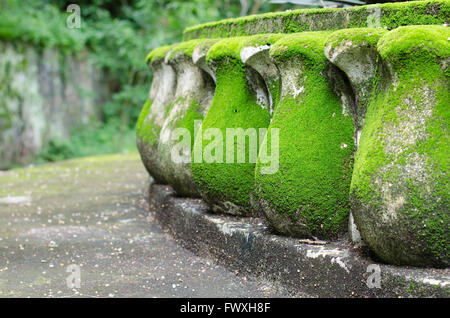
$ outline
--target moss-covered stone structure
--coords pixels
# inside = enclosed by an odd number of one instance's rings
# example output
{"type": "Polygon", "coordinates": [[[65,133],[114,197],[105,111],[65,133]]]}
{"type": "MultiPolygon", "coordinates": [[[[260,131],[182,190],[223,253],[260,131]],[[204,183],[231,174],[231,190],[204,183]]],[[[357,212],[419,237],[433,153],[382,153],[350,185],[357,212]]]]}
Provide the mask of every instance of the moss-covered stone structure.
{"type": "Polygon", "coordinates": [[[276,173],[265,174],[258,165],[255,176],[257,192],[257,200],[269,221],[274,224],[279,232],[298,237],[324,237],[335,236],[344,229],[349,208],[348,196],[353,162],[353,124],[347,105],[342,105],[339,96],[334,91],[327,74],[332,71],[331,66],[324,54],[324,44],[331,32],[325,31],[290,34],[273,44],[269,54],[281,72],[281,97],[273,116],[266,139],[272,141],[272,130],[279,129],[279,169],[276,173]]]}
{"type": "Polygon", "coordinates": [[[148,99],[137,124],[138,144],[144,164],[157,183],[170,184],[180,196],[204,198],[213,212],[244,216],[263,215],[277,233],[300,238],[335,240],[349,234],[355,244],[365,244],[381,260],[390,264],[432,267],[448,267],[450,260],[449,183],[450,35],[450,1],[434,0],[333,9],[301,10],[231,19],[192,27],[184,31],[185,42],[151,51],[147,60],[155,74],[148,99]],[[239,129],[244,134],[241,139],[233,134],[239,129]]]}

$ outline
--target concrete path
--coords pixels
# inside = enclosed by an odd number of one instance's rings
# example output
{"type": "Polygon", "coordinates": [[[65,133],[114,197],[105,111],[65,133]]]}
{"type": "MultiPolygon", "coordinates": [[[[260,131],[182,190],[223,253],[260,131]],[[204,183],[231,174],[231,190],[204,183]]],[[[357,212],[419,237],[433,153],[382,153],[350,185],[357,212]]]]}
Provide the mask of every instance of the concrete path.
{"type": "Polygon", "coordinates": [[[137,154],[87,158],[9,171],[0,173],[0,297],[229,297],[282,297],[288,295],[266,282],[227,271],[224,267],[216,265],[211,260],[200,258],[178,246],[168,234],[164,232],[153,222],[146,198],[149,180],[137,154]]]}

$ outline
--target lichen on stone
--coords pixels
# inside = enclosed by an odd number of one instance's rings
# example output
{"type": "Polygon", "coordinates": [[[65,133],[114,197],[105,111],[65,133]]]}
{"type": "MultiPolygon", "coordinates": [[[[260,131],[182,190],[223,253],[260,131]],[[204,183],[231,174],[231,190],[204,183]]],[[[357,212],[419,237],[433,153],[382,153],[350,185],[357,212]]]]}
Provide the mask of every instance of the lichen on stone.
{"type": "Polygon", "coordinates": [[[327,45],[331,46],[331,48],[335,48],[341,45],[343,41],[349,41],[353,44],[362,45],[370,47],[375,46],[378,42],[381,36],[387,32],[386,30],[378,28],[351,28],[349,29],[342,29],[334,32],[328,37],[327,41],[327,45]]]}
{"type": "Polygon", "coordinates": [[[161,59],[164,59],[167,54],[173,47],[173,45],[167,45],[165,46],[164,46],[156,48],[149,52],[149,53],[146,58],[146,62],[149,64],[161,59]]]}
{"type": "MultiPolygon", "coordinates": [[[[170,53],[168,57],[168,59],[172,59],[178,53],[182,53],[189,57],[193,58],[192,57],[193,52],[196,47],[203,42],[207,41],[203,39],[193,39],[195,40],[186,41],[175,44],[170,51],[170,53]]],[[[213,39],[209,40],[214,42],[218,40],[213,39]]]]}
{"type": "Polygon", "coordinates": [[[145,132],[144,121],[145,119],[148,115],[150,111],[151,103],[152,103],[151,100],[148,99],[144,104],[140,113],[138,119],[136,126],[136,131],[137,135],[142,137],[146,135],[145,132]]]}

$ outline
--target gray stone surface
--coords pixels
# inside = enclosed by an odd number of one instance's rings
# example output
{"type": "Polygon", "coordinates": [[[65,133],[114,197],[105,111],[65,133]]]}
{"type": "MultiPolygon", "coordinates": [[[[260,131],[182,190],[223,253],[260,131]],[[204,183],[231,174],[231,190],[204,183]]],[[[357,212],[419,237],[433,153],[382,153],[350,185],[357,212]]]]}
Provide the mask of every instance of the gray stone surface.
{"type": "MultiPolygon", "coordinates": [[[[349,103],[351,109],[350,112],[352,116],[355,128],[354,138],[356,150],[358,147],[363,127],[365,116],[373,89],[374,77],[375,77],[378,64],[378,56],[376,42],[386,31],[382,29],[368,28],[357,28],[359,29],[335,31],[327,41],[324,52],[329,61],[331,62],[344,72],[349,80],[352,88],[351,92],[341,89],[342,98],[354,101],[349,103]],[[362,34],[366,35],[362,41],[356,38],[362,34]]],[[[350,237],[355,244],[360,245],[365,244],[356,225],[351,211],[350,210],[348,230],[350,237]]]]}
{"type": "Polygon", "coordinates": [[[160,159],[157,152],[160,132],[167,116],[167,110],[174,101],[176,89],[176,75],[173,67],[169,65],[165,59],[158,59],[150,63],[153,73],[153,78],[149,94],[149,99],[151,103],[150,110],[147,116],[144,120],[143,125],[148,126],[153,139],[149,141],[148,136],[142,136],[138,135],[137,144],[144,164],[151,176],[160,183],[168,183],[162,170],[164,165],[160,159]]]}
{"type": "Polygon", "coordinates": [[[290,296],[286,292],[263,280],[257,280],[247,273],[231,272],[215,261],[197,256],[182,247],[154,222],[153,213],[146,200],[149,181],[148,176],[137,154],[128,155],[95,157],[30,168],[0,172],[0,297],[257,297],[290,296]],[[66,286],[67,269],[70,264],[79,265],[81,270],[81,289],[71,289],[66,286]]]}
{"type": "Polygon", "coordinates": [[[448,297],[450,290],[450,271],[446,269],[424,269],[392,266],[380,263],[371,258],[365,249],[355,248],[346,240],[330,242],[295,239],[274,235],[263,219],[255,218],[241,218],[211,214],[206,204],[200,200],[175,197],[172,189],[168,186],[151,185],[150,196],[151,210],[155,210],[155,216],[183,246],[187,247],[199,255],[213,258],[231,269],[238,269],[243,273],[254,275],[265,280],[282,284],[291,292],[323,297],[448,297]],[[380,274],[379,286],[377,283],[376,273],[380,274]]]}
{"type": "Polygon", "coordinates": [[[167,183],[171,185],[177,192],[181,196],[196,197],[200,196],[192,176],[191,169],[191,150],[193,145],[194,135],[194,131],[189,128],[194,126],[194,120],[202,120],[211,106],[215,87],[213,79],[204,71],[193,63],[192,58],[180,50],[172,55],[168,62],[174,70],[176,75],[176,85],[174,101],[167,113],[167,116],[162,127],[158,142],[158,147],[157,152],[158,160],[162,163],[161,169],[167,183]],[[183,144],[180,144],[180,137],[183,136],[183,144]],[[182,122],[185,117],[189,118],[187,122],[182,122]],[[189,136],[184,134],[189,131],[189,136]]]}
{"type": "Polygon", "coordinates": [[[280,72],[270,57],[269,52],[271,45],[265,44],[267,45],[253,46],[246,46],[241,49],[240,55],[242,62],[251,67],[259,73],[264,81],[263,83],[265,89],[259,87],[260,97],[268,100],[270,114],[272,117],[275,106],[278,101],[277,98],[279,94],[278,89],[279,91],[280,72]]]}

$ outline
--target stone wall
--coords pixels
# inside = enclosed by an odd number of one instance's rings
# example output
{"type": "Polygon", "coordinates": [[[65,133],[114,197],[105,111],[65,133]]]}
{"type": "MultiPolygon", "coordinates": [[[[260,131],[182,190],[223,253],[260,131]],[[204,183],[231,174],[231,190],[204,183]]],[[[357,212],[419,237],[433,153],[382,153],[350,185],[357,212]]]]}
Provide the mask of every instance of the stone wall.
{"type": "Polygon", "coordinates": [[[56,48],[38,48],[26,43],[0,41],[0,169],[8,168],[12,164],[26,164],[31,162],[42,147],[46,145],[52,138],[67,138],[73,129],[97,119],[101,116],[100,110],[101,102],[107,94],[107,88],[101,72],[95,68],[87,52],[82,52],[75,55],[66,53],[56,48]]]}
{"type": "Polygon", "coordinates": [[[157,183],[170,184],[180,196],[201,197],[214,212],[243,216],[263,215],[278,234],[301,238],[335,240],[348,235],[356,245],[366,245],[384,262],[399,265],[448,267],[450,242],[449,181],[448,177],[450,84],[448,66],[450,59],[450,30],[446,24],[450,19],[450,3],[446,1],[422,1],[342,9],[304,10],[222,21],[191,28],[184,33],[187,41],[153,50],[146,59],[155,73],[151,89],[137,125],[138,144],[144,164],[157,183]]]}

